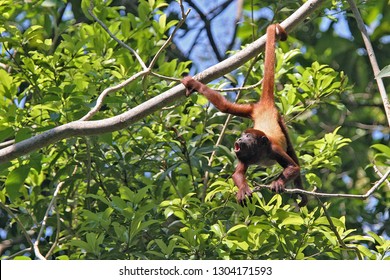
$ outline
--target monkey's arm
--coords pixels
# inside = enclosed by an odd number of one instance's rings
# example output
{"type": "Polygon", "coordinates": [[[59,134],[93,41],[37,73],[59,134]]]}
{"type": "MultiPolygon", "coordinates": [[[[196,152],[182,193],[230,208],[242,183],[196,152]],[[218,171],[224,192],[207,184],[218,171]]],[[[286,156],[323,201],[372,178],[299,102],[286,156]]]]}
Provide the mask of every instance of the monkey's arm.
{"type": "Polygon", "coordinates": [[[272,190],[278,193],[283,192],[287,183],[297,178],[300,174],[300,167],[278,144],[273,144],[271,147],[272,153],[271,157],[277,161],[284,169],[277,179],[271,183],[271,190],[272,190]]]}
{"type": "Polygon", "coordinates": [[[236,196],[237,197],[237,201],[241,204],[245,204],[245,198],[247,197],[251,197],[252,195],[252,191],[249,187],[246,181],[245,174],[248,167],[247,165],[240,161],[239,161],[236,167],[235,171],[232,176],[233,180],[235,184],[239,189],[236,196]]]}
{"type": "Polygon", "coordinates": [[[186,88],[187,89],[186,94],[188,97],[193,91],[197,91],[206,97],[218,110],[222,112],[231,114],[242,117],[251,118],[253,110],[253,104],[238,104],[230,102],[224,97],[216,91],[211,89],[202,83],[196,80],[189,76],[187,76],[181,81],[186,88]]]}
{"type": "MultiPolygon", "coordinates": [[[[271,190],[279,193],[284,191],[286,184],[293,180],[296,187],[300,189],[303,189],[302,185],[302,181],[300,171],[300,166],[285,152],[282,150],[275,153],[275,157],[277,161],[284,169],[277,179],[271,183],[271,190]]],[[[301,200],[298,206],[303,208],[307,204],[308,200],[307,196],[303,194],[299,194],[301,200]]]]}
{"type": "MultiPolygon", "coordinates": [[[[278,121],[281,128],[286,138],[287,146],[287,150],[286,152],[297,165],[299,166],[299,161],[295,151],[288,134],[287,129],[287,128],[283,119],[284,118],[279,117],[278,121]]],[[[299,173],[294,180],[294,186],[300,189],[303,189],[303,185],[301,176],[300,171],[299,173]]],[[[298,195],[301,197],[301,202],[299,203],[299,207],[303,207],[307,204],[308,200],[307,196],[303,194],[298,195]]]]}

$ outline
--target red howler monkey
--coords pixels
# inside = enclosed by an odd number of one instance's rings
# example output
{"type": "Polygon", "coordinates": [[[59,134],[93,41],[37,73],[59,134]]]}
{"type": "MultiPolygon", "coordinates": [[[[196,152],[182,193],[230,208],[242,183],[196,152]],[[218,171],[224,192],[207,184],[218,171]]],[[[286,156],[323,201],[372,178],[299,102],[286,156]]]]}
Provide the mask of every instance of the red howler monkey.
{"type": "MultiPolygon", "coordinates": [[[[272,24],[267,29],[267,33],[265,53],[263,88],[263,92],[260,99],[257,103],[249,104],[239,104],[230,102],[217,92],[209,88],[200,82],[195,80],[190,77],[185,77],[182,81],[187,90],[186,95],[190,95],[192,91],[197,91],[205,96],[220,111],[238,116],[252,119],[254,123],[254,127],[246,130],[238,140],[234,143],[234,151],[239,161],[232,178],[238,188],[237,199],[239,203],[245,204],[245,198],[252,196],[252,191],[246,182],[245,175],[249,165],[256,164],[267,166],[279,163],[284,169],[277,179],[271,183],[270,189],[277,193],[284,191],[286,184],[292,181],[296,187],[302,188],[302,183],[298,159],[288,135],[287,129],[285,124],[275,105],[274,98],[275,47],[276,34],[283,41],[287,39],[287,35],[284,29],[278,24],[272,24]]],[[[300,207],[306,205],[307,199],[306,195],[301,195],[302,200],[299,204],[300,207]]]]}

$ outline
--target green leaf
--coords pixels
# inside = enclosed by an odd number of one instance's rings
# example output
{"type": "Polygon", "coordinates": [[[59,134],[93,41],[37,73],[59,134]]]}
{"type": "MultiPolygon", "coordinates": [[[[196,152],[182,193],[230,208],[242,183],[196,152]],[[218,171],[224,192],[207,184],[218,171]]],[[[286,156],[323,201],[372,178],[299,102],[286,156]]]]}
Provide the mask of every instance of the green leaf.
{"type": "Polygon", "coordinates": [[[374,244],[375,240],[371,237],[369,236],[353,235],[351,236],[349,236],[343,239],[344,242],[348,242],[352,241],[350,242],[362,241],[373,242],[374,244]]]}
{"type": "Polygon", "coordinates": [[[128,18],[123,18],[121,24],[121,31],[124,37],[127,38],[130,36],[131,25],[130,24],[130,19],[128,18]]]}
{"type": "Polygon", "coordinates": [[[0,68],[0,97],[2,98],[6,97],[6,98],[11,100],[14,96],[16,93],[17,89],[16,87],[18,84],[14,82],[14,78],[7,72],[4,69],[0,68]]]}
{"type": "Polygon", "coordinates": [[[81,5],[82,10],[84,14],[88,19],[92,21],[94,20],[89,13],[90,3],[91,0],[82,0],[81,5]]]}
{"type": "Polygon", "coordinates": [[[285,225],[295,225],[299,226],[304,224],[304,219],[301,217],[297,215],[291,215],[283,220],[279,225],[281,227],[285,225]]]}
{"type": "Polygon", "coordinates": [[[118,210],[124,210],[127,206],[126,202],[122,199],[120,197],[114,196],[111,198],[112,202],[112,207],[118,210]]]}
{"type": "MultiPolygon", "coordinates": [[[[0,142],[4,141],[5,139],[9,138],[15,134],[13,133],[15,133],[13,128],[9,127],[2,129],[0,129],[0,142]]],[[[1,72],[0,75],[1,77],[1,72]]],[[[1,85],[1,81],[0,83],[1,85]]]]}
{"type": "Polygon", "coordinates": [[[383,245],[384,244],[384,240],[379,236],[375,233],[371,231],[368,232],[368,233],[371,237],[375,239],[375,240],[379,245],[383,245]]]}
{"type": "Polygon", "coordinates": [[[390,77],[390,65],[388,65],[382,69],[377,75],[375,78],[377,79],[379,78],[390,77]]]}
{"type": "Polygon", "coordinates": [[[153,10],[155,4],[155,0],[148,0],[150,6],[153,10]]]}
{"type": "Polygon", "coordinates": [[[238,230],[243,228],[246,229],[247,229],[247,226],[242,224],[234,226],[228,230],[227,234],[230,234],[238,230]]]}
{"type": "Polygon", "coordinates": [[[309,174],[305,174],[305,177],[308,182],[310,186],[322,187],[322,182],[321,180],[316,174],[312,173],[307,173],[309,174]]]}
{"type": "MultiPolygon", "coordinates": [[[[315,220],[314,224],[317,225],[329,225],[329,222],[327,218],[323,216],[324,217],[319,217],[319,218],[315,220]]],[[[334,217],[331,217],[331,219],[333,223],[336,227],[345,228],[345,226],[343,222],[341,220],[334,217]]]]}
{"type": "Polygon", "coordinates": [[[52,8],[56,7],[57,2],[53,0],[47,0],[43,1],[41,5],[42,5],[42,7],[48,8],[52,8]]]}
{"type": "Polygon", "coordinates": [[[14,260],[31,260],[31,258],[27,256],[16,256],[16,257],[12,259],[14,260]]]}
{"type": "Polygon", "coordinates": [[[71,240],[69,243],[70,245],[78,247],[85,250],[87,252],[91,252],[93,251],[91,245],[84,241],[80,240],[71,240]]]}
{"type": "Polygon", "coordinates": [[[225,234],[224,228],[221,222],[219,220],[217,224],[213,224],[210,229],[213,232],[220,238],[222,238],[226,235],[225,234]]]}
{"type": "Polygon", "coordinates": [[[31,136],[32,131],[31,128],[27,127],[23,128],[21,128],[16,132],[15,137],[16,142],[19,142],[26,139],[30,138],[31,136]]]}
{"type": "Polygon", "coordinates": [[[159,19],[159,21],[160,33],[164,33],[165,32],[166,24],[166,14],[162,14],[159,19]]]}
{"type": "Polygon", "coordinates": [[[375,256],[369,249],[362,245],[357,245],[357,247],[362,254],[371,259],[375,259],[375,256]]]}
{"type": "Polygon", "coordinates": [[[153,241],[159,246],[159,247],[164,254],[166,254],[167,250],[168,252],[168,247],[164,242],[164,241],[160,239],[157,239],[153,241]]]}
{"type": "Polygon", "coordinates": [[[387,156],[390,157],[390,147],[388,145],[380,144],[375,144],[371,146],[373,148],[383,153],[387,156]]]}
{"type": "Polygon", "coordinates": [[[325,231],[321,231],[324,235],[331,243],[334,246],[338,245],[337,244],[337,238],[335,236],[334,237],[332,233],[325,231]]]}
{"type": "Polygon", "coordinates": [[[15,201],[21,194],[19,191],[22,186],[23,186],[26,179],[28,175],[30,170],[30,166],[23,165],[16,168],[12,171],[10,173],[7,177],[6,181],[5,182],[5,187],[7,194],[11,201],[15,201]]]}

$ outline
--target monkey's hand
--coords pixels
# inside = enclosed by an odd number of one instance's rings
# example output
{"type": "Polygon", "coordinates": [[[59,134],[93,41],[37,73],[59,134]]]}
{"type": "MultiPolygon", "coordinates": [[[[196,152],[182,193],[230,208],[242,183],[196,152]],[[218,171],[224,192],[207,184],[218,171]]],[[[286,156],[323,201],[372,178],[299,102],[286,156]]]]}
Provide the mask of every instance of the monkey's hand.
{"type": "Polygon", "coordinates": [[[194,80],[191,76],[187,76],[181,80],[181,82],[186,88],[186,96],[188,97],[194,91],[198,91],[200,87],[202,84],[198,81],[194,80]]]}
{"type": "Polygon", "coordinates": [[[247,185],[244,187],[239,189],[236,195],[237,200],[240,205],[245,206],[246,206],[246,199],[252,200],[252,193],[253,193],[251,189],[247,185]]]}
{"type": "Polygon", "coordinates": [[[270,186],[270,188],[273,192],[280,193],[284,192],[285,188],[285,185],[283,181],[284,180],[278,179],[277,180],[272,182],[270,186]]]}

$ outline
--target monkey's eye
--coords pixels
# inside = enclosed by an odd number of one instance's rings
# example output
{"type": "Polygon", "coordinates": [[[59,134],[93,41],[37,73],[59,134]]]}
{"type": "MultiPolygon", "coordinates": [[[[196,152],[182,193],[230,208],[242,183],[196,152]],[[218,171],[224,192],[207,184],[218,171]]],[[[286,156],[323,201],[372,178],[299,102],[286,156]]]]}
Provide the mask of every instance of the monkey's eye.
{"type": "Polygon", "coordinates": [[[260,143],[263,144],[269,143],[268,142],[268,138],[266,136],[262,136],[260,139],[260,143]]]}

